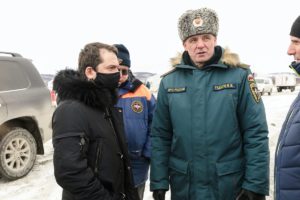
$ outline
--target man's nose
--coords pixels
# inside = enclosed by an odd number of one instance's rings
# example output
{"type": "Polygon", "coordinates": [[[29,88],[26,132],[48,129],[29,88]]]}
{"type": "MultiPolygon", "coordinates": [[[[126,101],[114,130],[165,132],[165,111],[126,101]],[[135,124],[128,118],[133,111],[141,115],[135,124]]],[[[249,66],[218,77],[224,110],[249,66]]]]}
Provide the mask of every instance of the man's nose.
{"type": "Polygon", "coordinates": [[[202,48],[206,45],[204,45],[204,41],[200,39],[200,40],[197,41],[197,48],[202,48]]]}
{"type": "Polygon", "coordinates": [[[288,48],[287,53],[289,55],[294,55],[295,54],[295,50],[292,44],[290,44],[288,48]]]}

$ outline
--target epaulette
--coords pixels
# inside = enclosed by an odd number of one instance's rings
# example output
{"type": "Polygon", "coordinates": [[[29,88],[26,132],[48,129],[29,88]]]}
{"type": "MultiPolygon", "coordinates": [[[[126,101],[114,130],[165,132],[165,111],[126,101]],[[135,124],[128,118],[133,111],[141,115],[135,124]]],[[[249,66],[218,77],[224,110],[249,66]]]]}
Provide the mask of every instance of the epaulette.
{"type": "Polygon", "coordinates": [[[242,63],[238,66],[241,68],[245,69],[249,69],[250,67],[250,65],[242,63]]]}
{"type": "Polygon", "coordinates": [[[175,67],[171,68],[171,69],[160,76],[161,78],[164,77],[169,74],[175,71],[176,69],[176,67],[175,67]]]}
{"type": "Polygon", "coordinates": [[[224,64],[229,66],[229,68],[236,68],[249,69],[250,67],[250,65],[242,63],[240,63],[236,65],[232,65],[225,63],[224,64]]]}

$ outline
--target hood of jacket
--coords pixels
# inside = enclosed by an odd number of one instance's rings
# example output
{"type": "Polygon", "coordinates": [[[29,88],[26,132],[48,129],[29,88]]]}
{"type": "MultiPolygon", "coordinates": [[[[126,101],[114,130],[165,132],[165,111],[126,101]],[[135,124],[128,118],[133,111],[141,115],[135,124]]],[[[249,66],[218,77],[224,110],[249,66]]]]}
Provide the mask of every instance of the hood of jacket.
{"type": "Polygon", "coordinates": [[[69,100],[73,100],[81,102],[86,105],[91,107],[96,108],[103,110],[107,107],[113,107],[117,102],[118,96],[117,89],[113,90],[109,90],[109,89],[98,86],[92,81],[85,79],[80,76],[79,72],[71,69],[66,69],[58,72],[55,77],[53,83],[53,89],[57,94],[59,103],[60,101],[69,100]]]}
{"type": "MultiPolygon", "coordinates": [[[[245,64],[240,61],[239,55],[230,51],[229,48],[225,48],[224,50],[222,47],[222,55],[220,61],[226,65],[233,68],[235,67],[239,67],[246,68],[250,66],[246,64],[245,64]]],[[[176,65],[181,64],[182,60],[182,57],[183,53],[177,52],[176,56],[170,59],[170,64],[171,62],[172,67],[176,67],[176,65]]]]}

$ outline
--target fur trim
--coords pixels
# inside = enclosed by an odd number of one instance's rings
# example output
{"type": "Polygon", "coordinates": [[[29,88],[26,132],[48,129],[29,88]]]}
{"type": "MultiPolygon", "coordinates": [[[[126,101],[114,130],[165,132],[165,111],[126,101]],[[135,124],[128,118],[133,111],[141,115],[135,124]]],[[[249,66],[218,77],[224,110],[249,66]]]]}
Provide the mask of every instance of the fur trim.
{"type": "Polygon", "coordinates": [[[105,88],[97,86],[93,81],[89,81],[84,79],[80,76],[79,72],[71,69],[65,69],[67,70],[62,70],[57,73],[54,79],[53,84],[53,89],[57,92],[59,101],[68,100],[76,100],[81,102],[91,107],[99,108],[99,109],[103,110],[108,107],[115,105],[117,101],[118,96],[117,95],[117,91],[111,91],[105,88]]]}
{"type": "MultiPolygon", "coordinates": [[[[238,67],[243,68],[247,68],[250,66],[241,62],[239,57],[238,54],[230,52],[229,48],[226,47],[224,50],[221,60],[222,62],[232,68],[238,67]]],[[[177,52],[176,56],[171,58],[170,59],[171,66],[174,67],[178,64],[180,64],[182,57],[183,52],[177,52]]]]}
{"type": "Polygon", "coordinates": [[[178,64],[180,64],[182,58],[182,54],[184,53],[180,52],[177,52],[175,57],[170,58],[170,62],[172,67],[173,67],[178,64]]]}
{"type": "Polygon", "coordinates": [[[247,68],[250,66],[241,62],[238,54],[230,52],[229,48],[226,47],[224,50],[221,60],[222,62],[230,67],[234,68],[238,67],[243,68],[247,68]]]}

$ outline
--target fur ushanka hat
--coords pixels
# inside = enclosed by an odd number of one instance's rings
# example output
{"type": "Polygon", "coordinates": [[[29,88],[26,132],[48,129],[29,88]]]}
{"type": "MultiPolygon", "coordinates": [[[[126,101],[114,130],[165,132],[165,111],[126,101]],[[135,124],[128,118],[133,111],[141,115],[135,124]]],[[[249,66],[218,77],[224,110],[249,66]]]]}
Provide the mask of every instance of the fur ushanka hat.
{"type": "Polygon", "coordinates": [[[188,10],[179,18],[178,25],[178,30],[180,38],[183,42],[188,38],[194,35],[203,34],[212,34],[217,37],[219,26],[219,22],[217,14],[214,10],[207,8],[199,8],[201,9],[193,10],[188,10]]]}

